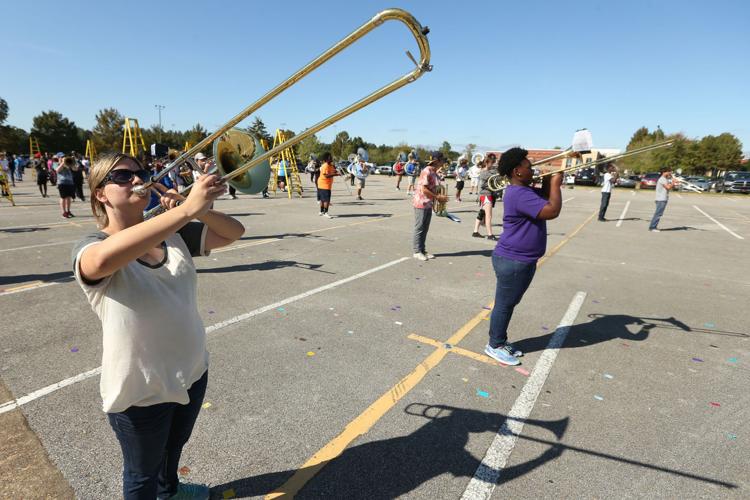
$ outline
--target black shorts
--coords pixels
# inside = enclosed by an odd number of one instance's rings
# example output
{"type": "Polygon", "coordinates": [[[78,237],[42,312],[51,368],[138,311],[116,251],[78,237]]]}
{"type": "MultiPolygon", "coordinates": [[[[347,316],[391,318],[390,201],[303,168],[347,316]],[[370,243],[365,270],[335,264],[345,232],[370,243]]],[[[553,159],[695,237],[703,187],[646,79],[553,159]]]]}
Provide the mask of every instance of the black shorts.
{"type": "Polygon", "coordinates": [[[456,190],[462,190],[464,187],[464,181],[457,181],[455,186],[456,190]]]}
{"type": "Polygon", "coordinates": [[[317,199],[322,202],[330,202],[331,198],[331,190],[329,189],[323,189],[319,188],[317,191],[317,199]]]}
{"type": "Polygon", "coordinates": [[[58,190],[61,198],[75,198],[75,186],[66,184],[58,184],[58,190]]]}

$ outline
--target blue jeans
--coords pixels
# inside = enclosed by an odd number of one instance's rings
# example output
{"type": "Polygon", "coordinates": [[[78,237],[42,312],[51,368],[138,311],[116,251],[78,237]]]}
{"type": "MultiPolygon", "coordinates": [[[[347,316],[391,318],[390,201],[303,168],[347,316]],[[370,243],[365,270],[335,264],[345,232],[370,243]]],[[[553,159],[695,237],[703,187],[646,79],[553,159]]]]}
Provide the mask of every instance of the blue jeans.
{"type": "Polygon", "coordinates": [[[599,213],[598,218],[600,220],[604,220],[609,203],[611,195],[610,193],[601,192],[601,200],[599,213]]]}
{"type": "Polygon", "coordinates": [[[415,219],[413,241],[413,249],[414,253],[426,253],[426,239],[429,228],[433,210],[429,208],[422,209],[414,207],[415,219]]]}
{"type": "Polygon", "coordinates": [[[493,349],[507,342],[507,330],[515,307],[521,300],[525,292],[528,288],[534,276],[536,269],[536,262],[529,263],[514,260],[492,254],[492,264],[497,278],[494,307],[491,314],[489,336],[489,344],[493,349]]]}
{"type": "Polygon", "coordinates": [[[168,498],[177,492],[179,482],[177,472],[181,451],[191,434],[203,401],[207,384],[207,372],[187,390],[191,402],[185,405],[174,403],[163,403],[145,407],[132,406],[120,413],[108,413],[109,421],[120,444],[123,456],[123,495],[126,500],[140,499],[168,498]]]}
{"type": "Polygon", "coordinates": [[[656,206],[656,210],[652,219],[649,226],[649,230],[656,229],[659,222],[665,210],[667,203],[666,199],[665,201],[655,201],[656,206]]]}

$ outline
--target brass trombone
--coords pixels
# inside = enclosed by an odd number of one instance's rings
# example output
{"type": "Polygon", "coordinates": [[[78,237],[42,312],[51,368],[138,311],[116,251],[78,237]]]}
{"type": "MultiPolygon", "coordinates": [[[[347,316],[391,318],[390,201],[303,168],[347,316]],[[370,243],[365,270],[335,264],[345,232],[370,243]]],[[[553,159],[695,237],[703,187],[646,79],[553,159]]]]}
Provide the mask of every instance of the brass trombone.
{"type": "MultiPolygon", "coordinates": [[[[430,47],[426,36],[430,29],[422,26],[409,12],[395,8],[382,11],[302,68],[238,114],[217,130],[182,154],[146,183],[133,189],[140,194],[146,195],[153,184],[213,142],[217,141],[228,143],[221,147],[224,156],[232,159],[229,163],[240,163],[239,167],[228,169],[222,168],[220,155],[216,155],[218,171],[222,179],[232,184],[232,180],[249,171],[259,165],[264,172],[245,182],[251,186],[236,186],[239,190],[250,193],[256,193],[266,187],[262,181],[264,176],[266,186],[270,172],[268,160],[312,135],[400,88],[415,81],[424,73],[432,70],[430,63],[430,47]],[[225,135],[234,132],[241,132],[233,128],[264,105],[362,37],[389,20],[399,21],[405,24],[414,37],[420,51],[419,63],[408,50],[406,53],[416,67],[401,77],[373,92],[369,95],[328,117],[297,135],[265,152],[257,138],[251,138],[244,144],[235,146],[234,141],[225,135]]],[[[214,144],[215,153],[219,148],[214,144]]],[[[182,194],[189,191],[189,186],[182,194]]]]}
{"type": "MultiPolygon", "coordinates": [[[[643,153],[670,146],[674,143],[674,140],[668,140],[628,151],[612,156],[599,159],[592,162],[584,163],[548,172],[538,175],[533,178],[534,183],[541,181],[545,177],[566,172],[595,167],[599,165],[609,163],[627,157],[643,153]]],[[[491,176],[487,181],[489,189],[494,192],[498,192],[503,190],[508,186],[503,178],[504,176],[498,173],[491,176]]],[[[550,161],[550,159],[545,159],[531,164],[536,165],[542,162],[550,161]]]]}

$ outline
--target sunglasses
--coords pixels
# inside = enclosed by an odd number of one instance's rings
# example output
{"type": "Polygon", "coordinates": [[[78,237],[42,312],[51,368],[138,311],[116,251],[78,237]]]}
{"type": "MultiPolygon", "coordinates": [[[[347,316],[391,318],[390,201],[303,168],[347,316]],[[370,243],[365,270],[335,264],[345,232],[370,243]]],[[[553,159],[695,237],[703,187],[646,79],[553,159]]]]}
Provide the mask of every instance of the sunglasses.
{"type": "Polygon", "coordinates": [[[127,184],[131,183],[134,177],[137,176],[144,182],[148,182],[151,178],[151,174],[148,170],[142,169],[137,171],[133,171],[129,169],[119,169],[110,171],[98,187],[100,187],[110,182],[118,184],[127,184]]]}

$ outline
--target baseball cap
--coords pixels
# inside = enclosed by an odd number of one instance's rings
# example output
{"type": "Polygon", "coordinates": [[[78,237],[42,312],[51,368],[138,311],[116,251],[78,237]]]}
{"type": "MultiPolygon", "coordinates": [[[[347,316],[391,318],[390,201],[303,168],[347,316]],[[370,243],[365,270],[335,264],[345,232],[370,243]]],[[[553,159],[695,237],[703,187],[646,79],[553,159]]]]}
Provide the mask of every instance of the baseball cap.
{"type": "Polygon", "coordinates": [[[427,165],[430,165],[437,162],[445,162],[445,158],[441,151],[434,151],[430,153],[430,160],[427,165]]]}
{"type": "Polygon", "coordinates": [[[199,160],[207,159],[207,158],[204,154],[199,152],[200,153],[196,154],[194,158],[196,161],[199,160]]]}

